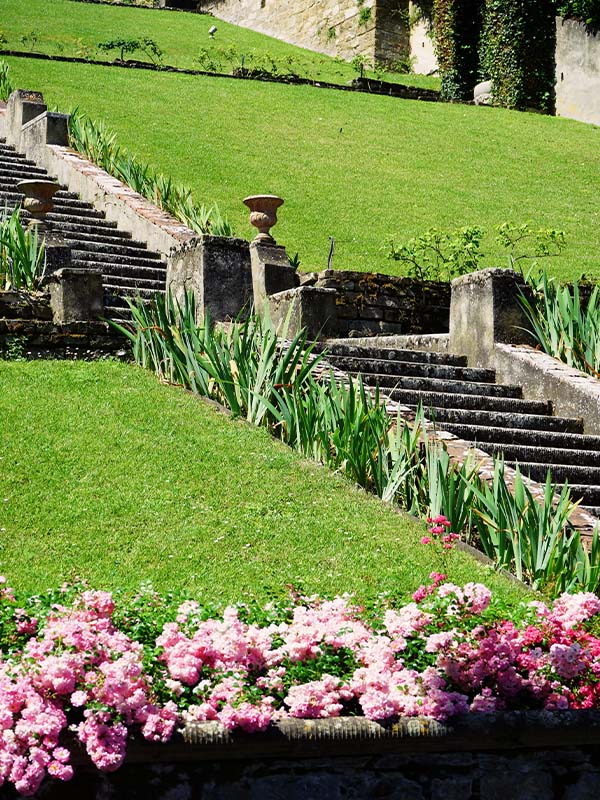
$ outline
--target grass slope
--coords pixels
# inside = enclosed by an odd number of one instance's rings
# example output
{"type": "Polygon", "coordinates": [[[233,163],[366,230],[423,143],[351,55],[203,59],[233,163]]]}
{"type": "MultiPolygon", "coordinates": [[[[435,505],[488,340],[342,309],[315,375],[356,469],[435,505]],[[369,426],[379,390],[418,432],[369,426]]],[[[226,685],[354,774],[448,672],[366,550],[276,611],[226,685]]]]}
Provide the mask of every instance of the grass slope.
{"type": "MultiPolygon", "coordinates": [[[[586,274],[600,278],[600,208],[597,201],[600,178],[600,128],[572,121],[497,109],[406,101],[369,95],[234,80],[139,72],[82,65],[57,64],[16,58],[9,59],[15,85],[43,91],[49,104],[65,109],[78,105],[95,118],[105,119],[123,144],[164,172],[190,184],[199,200],[216,201],[243,236],[251,234],[242,197],[259,192],[278,193],[286,199],[275,234],[291,253],[300,252],[303,270],[325,267],[331,234],[336,240],[335,268],[398,272],[399,265],[386,259],[386,241],[391,237],[401,240],[433,226],[447,229],[474,223],[489,229],[504,220],[566,230],[569,245],[561,257],[550,263],[550,270],[566,279],[586,274]]],[[[488,251],[486,265],[505,266],[504,255],[488,251]]]]}
{"type": "MultiPolygon", "coordinates": [[[[247,67],[268,54],[282,72],[289,66],[300,76],[332,83],[347,83],[358,74],[349,63],[291,45],[272,37],[230,24],[208,15],[154,11],[150,9],[78,3],[69,0],[2,0],[0,27],[8,41],[9,49],[29,49],[47,53],[107,59],[119,57],[118,50],[109,55],[96,49],[99,43],[117,39],[148,37],[156,41],[163,52],[163,62],[176,67],[209,69],[194,62],[202,49],[216,63],[209,71],[229,72],[239,66],[242,53],[247,67]],[[208,30],[216,21],[218,30],[214,39],[209,37],[208,30]],[[222,53],[233,48],[235,53],[231,61],[222,53]]],[[[436,88],[440,80],[431,77],[388,73],[386,79],[408,84],[436,88]]],[[[136,53],[129,57],[147,59],[142,53],[136,53]]]]}
{"type": "MultiPolygon", "coordinates": [[[[215,599],[238,599],[251,591],[263,599],[294,581],[310,592],[332,593],[352,590],[365,600],[382,591],[405,595],[427,579],[429,572],[442,566],[429,549],[418,545],[424,526],[394,511],[318,465],[304,461],[263,431],[233,420],[183,390],[159,384],[148,372],[115,362],[0,362],[0,469],[4,479],[0,501],[0,569],[19,590],[41,591],[75,572],[99,586],[135,589],[146,579],[161,589],[187,588],[215,599]]],[[[484,580],[511,603],[524,595],[520,589],[463,554],[452,552],[448,571],[454,581],[484,580]]]]}

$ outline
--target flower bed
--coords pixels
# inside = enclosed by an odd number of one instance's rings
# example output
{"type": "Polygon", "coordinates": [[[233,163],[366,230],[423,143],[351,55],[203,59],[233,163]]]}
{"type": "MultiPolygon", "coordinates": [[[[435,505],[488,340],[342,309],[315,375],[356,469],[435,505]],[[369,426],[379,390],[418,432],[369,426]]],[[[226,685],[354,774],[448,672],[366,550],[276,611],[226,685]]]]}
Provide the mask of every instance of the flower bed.
{"type": "Polygon", "coordinates": [[[0,662],[0,783],[11,783],[24,795],[33,794],[47,775],[66,781],[73,775],[69,742],[79,740],[98,769],[112,772],[123,763],[130,734],[138,731],[149,741],[166,742],[180,723],[215,719],[227,728],[260,733],[272,723],[286,718],[321,719],[354,714],[378,721],[421,714],[440,721],[462,714],[517,709],[597,708],[600,667],[600,600],[592,594],[563,595],[549,607],[538,601],[519,607],[508,616],[484,585],[470,583],[460,589],[435,572],[430,586],[419,589],[413,601],[396,608],[384,598],[370,611],[357,607],[347,595],[328,600],[292,594],[290,602],[262,607],[245,604],[226,608],[222,614],[193,600],[159,596],[148,587],[127,601],[81,586],[69,586],[19,604],[3,579],[0,603],[2,658],[0,662]]]}

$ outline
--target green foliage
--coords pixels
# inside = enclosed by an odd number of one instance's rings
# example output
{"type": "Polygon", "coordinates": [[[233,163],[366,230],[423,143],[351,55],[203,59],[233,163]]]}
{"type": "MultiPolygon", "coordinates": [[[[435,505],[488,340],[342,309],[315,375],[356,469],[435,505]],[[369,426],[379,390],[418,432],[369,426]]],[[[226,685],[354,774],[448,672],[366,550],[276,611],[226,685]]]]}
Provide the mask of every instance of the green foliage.
{"type": "Polygon", "coordinates": [[[96,123],[77,109],[71,113],[69,124],[69,133],[72,146],[102,168],[169,213],[198,233],[208,233],[219,236],[233,236],[233,228],[222,216],[216,205],[211,208],[196,204],[189,188],[176,183],[171,178],[157,172],[148,165],[138,160],[117,142],[115,134],[108,131],[104,123],[96,123]]]}
{"type": "Polygon", "coordinates": [[[482,64],[482,73],[491,79],[494,98],[502,106],[518,109],[536,109],[549,114],[553,113],[555,102],[555,49],[556,45],[555,14],[553,4],[536,0],[522,0],[518,4],[511,0],[486,0],[481,60],[482,64]]]}
{"type": "Polygon", "coordinates": [[[0,288],[6,290],[11,289],[33,291],[39,288],[45,274],[45,255],[43,242],[38,242],[37,230],[32,231],[24,227],[20,219],[19,210],[16,209],[9,214],[5,211],[0,216],[0,288]]]}
{"type": "Polygon", "coordinates": [[[529,261],[528,269],[530,273],[538,267],[538,259],[544,259],[558,257],[566,246],[566,239],[564,231],[551,228],[533,228],[530,222],[517,225],[505,222],[496,227],[497,236],[496,240],[508,253],[508,266],[512,269],[522,269],[524,262],[529,261]]]}
{"type": "MultiPolygon", "coordinates": [[[[480,542],[485,553],[501,567],[513,570],[520,580],[526,580],[535,589],[542,589],[556,596],[564,592],[581,590],[596,591],[599,583],[600,559],[593,562],[581,543],[579,532],[568,527],[568,518],[574,507],[567,484],[562,487],[558,500],[554,501],[556,489],[548,474],[542,503],[535,499],[517,467],[512,491],[508,489],[504,474],[504,462],[496,458],[492,483],[481,482],[471,487],[476,499],[474,513],[480,542]]],[[[598,529],[595,529],[592,545],[593,557],[598,555],[598,529]]]]}
{"type": "Polygon", "coordinates": [[[365,72],[370,63],[367,57],[363,54],[357,54],[350,62],[353,68],[356,72],[361,78],[364,76],[365,72]]]}
{"type": "Polygon", "coordinates": [[[473,89],[477,82],[479,70],[479,42],[481,31],[484,0],[433,0],[434,44],[440,73],[442,98],[450,101],[471,100],[473,96],[473,89]]]}
{"type": "Polygon", "coordinates": [[[7,101],[10,94],[15,90],[10,76],[10,67],[5,61],[0,59],[0,101],[7,101]]]}
{"type": "Polygon", "coordinates": [[[483,254],[480,249],[483,232],[480,228],[474,226],[464,228],[451,232],[443,231],[433,228],[401,245],[396,245],[392,239],[389,246],[388,258],[406,264],[408,275],[420,280],[448,281],[458,276],[477,270],[483,254]]]}
{"type": "Polygon", "coordinates": [[[154,39],[146,36],[141,38],[119,38],[98,43],[98,49],[107,53],[115,50],[119,50],[120,60],[124,61],[126,55],[130,55],[138,51],[146,55],[154,64],[158,64],[162,63],[163,52],[154,39]]]}
{"type": "Polygon", "coordinates": [[[556,5],[556,12],[560,15],[564,17],[577,19],[583,22],[592,30],[597,31],[600,26],[600,0],[557,0],[556,5]]]}
{"type": "Polygon", "coordinates": [[[20,37],[20,41],[24,47],[28,47],[32,51],[34,51],[39,37],[38,33],[34,30],[30,30],[29,32],[25,33],[20,37]]]}
{"type": "Polygon", "coordinates": [[[544,272],[537,278],[530,273],[527,277],[533,293],[532,300],[522,295],[520,299],[530,322],[530,329],[542,350],[569,365],[600,379],[600,287],[596,284],[587,295],[587,302],[583,303],[580,286],[577,281],[571,286],[561,286],[544,272]]]}
{"type": "Polygon", "coordinates": [[[371,21],[372,17],[372,11],[371,7],[361,6],[359,13],[358,22],[359,26],[365,26],[371,21]]]}

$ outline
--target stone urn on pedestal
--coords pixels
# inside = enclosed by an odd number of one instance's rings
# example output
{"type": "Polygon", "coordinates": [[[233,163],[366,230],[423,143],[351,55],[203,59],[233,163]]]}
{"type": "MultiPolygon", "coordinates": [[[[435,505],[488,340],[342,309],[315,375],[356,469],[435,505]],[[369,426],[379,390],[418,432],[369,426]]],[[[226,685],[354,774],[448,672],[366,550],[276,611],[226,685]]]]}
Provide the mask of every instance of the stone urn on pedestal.
{"type": "Polygon", "coordinates": [[[274,195],[255,195],[247,197],[243,200],[244,204],[250,209],[250,223],[257,228],[259,232],[253,241],[259,243],[269,245],[276,245],[274,238],[270,234],[270,230],[277,222],[277,210],[284,202],[282,198],[274,195]]]}
{"type": "Polygon", "coordinates": [[[60,185],[53,181],[31,179],[33,180],[22,180],[17,183],[17,189],[25,195],[23,207],[31,216],[29,223],[30,229],[38,231],[38,234],[45,234],[48,230],[48,224],[45,217],[54,209],[53,196],[60,190],[60,185]]]}

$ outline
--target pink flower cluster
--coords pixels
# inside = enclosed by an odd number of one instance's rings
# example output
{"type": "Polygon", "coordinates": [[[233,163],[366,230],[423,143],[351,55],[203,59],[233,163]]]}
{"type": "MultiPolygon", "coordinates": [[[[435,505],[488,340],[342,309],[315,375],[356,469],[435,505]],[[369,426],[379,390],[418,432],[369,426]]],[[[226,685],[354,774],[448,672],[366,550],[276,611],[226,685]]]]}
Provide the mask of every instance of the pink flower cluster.
{"type": "MultiPolygon", "coordinates": [[[[99,770],[116,770],[124,760],[129,732],[136,730],[151,741],[167,741],[180,721],[216,720],[229,729],[260,731],[283,717],[316,718],[336,717],[360,709],[369,720],[384,720],[402,715],[423,715],[439,719],[469,712],[489,712],[517,708],[587,708],[600,706],[600,638],[597,634],[600,600],[593,594],[563,595],[550,607],[538,601],[520,609],[514,621],[502,618],[487,587],[472,582],[460,587],[447,582],[444,575],[432,572],[430,585],[418,591],[415,601],[398,608],[386,607],[379,619],[369,622],[347,595],[330,600],[296,597],[292,605],[268,609],[264,622],[251,622],[245,607],[228,607],[220,618],[204,618],[196,601],[183,602],[155,639],[137,642],[117,628],[113,597],[105,592],[80,591],[71,605],[57,606],[19,634],[26,643],[0,655],[0,785],[11,782],[22,795],[33,795],[46,775],[66,781],[72,776],[67,732],[80,741],[99,770]]],[[[10,608],[15,631],[28,616],[0,580],[0,613],[10,608]]]]}
{"type": "Polygon", "coordinates": [[[428,517],[427,521],[430,525],[428,531],[432,536],[426,536],[421,539],[421,543],[425,545],[430,544],[435,541],[441,542],[443,549],[449,550],[453,549],[455,542],[460,538],[458,534],[449,531],[451,524],[449,520],[443,515],[439,515],[434,517],[428,517]]]}
{"type": "Polygon", "coordinates": [[[147,739],[168,741],[178,718],[176,706],[171,702],[159,706],[152,701],[151,681],[144,671],[142,646],[114,628],[111,618],[114,608],[111,594],[103,592],[83,592],[73,608],[55,607],[45,622],[45,627],[36,638],[37,624],[30,620],[24,631],[21,623],[25,615],[22,609],[15,609],[14,618],[20,633],[28,632],[32,634],[18,658],[14,656],[0,660],[0,785],[10,781],[22,795],[30,795],[36,792],[46,774],[62,780],[71,779],[73,771],[69,761],[70,753],[58,743],[75,710],[87,706],[82,719],[75,727],[77,736],[84,744],[92,760],[100,769],[111,770],[119,767],[125,755],[128,726],[138,725],[147,739]]]}

